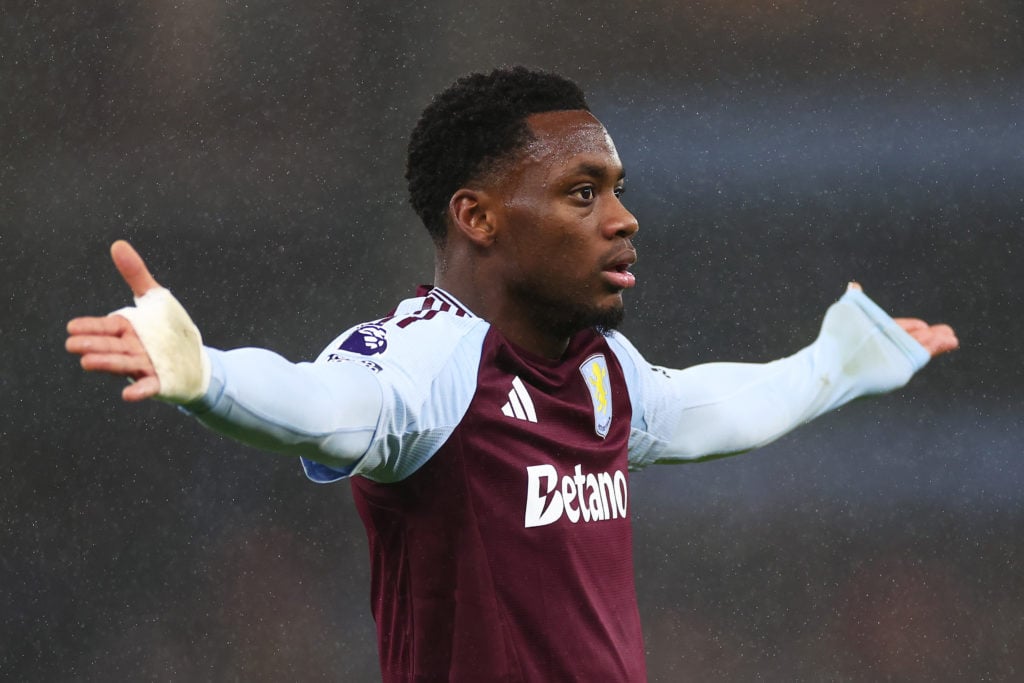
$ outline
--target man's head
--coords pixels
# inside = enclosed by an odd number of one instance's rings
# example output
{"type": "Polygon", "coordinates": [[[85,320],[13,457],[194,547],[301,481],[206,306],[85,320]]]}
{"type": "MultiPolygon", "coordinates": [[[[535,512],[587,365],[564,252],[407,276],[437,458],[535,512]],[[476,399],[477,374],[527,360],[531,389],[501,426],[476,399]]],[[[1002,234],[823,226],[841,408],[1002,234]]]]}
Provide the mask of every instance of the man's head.
{"type": "Polygon", "coordinates": [[[515,67],[495,70],[488,74],[472,74],[462,78],[437,96],[422,114],[410,137],[406,173],[412,206],[427,228],[436,244],[443,245],[448,228],[447,213],[450,200],[455,191],[471,182],[496,172],[530,141],[531,133],[527,123],[528,115],[545,112],[589,109],[582,91],[575,83],[555,74],[515,67]]]}
{"type": "Polygon", "coordinates": [[[434,283],[448,290],[519,346],[556,358],[574,333],[587,327],[614,328],[623,316],[622,292],[636,282],[629,270],[636,257],[630,239],[639,226],[621,201],[625,174],[613,142],[601,122],[592,115],[578,87],[558,76],[517,68],[464,78],[439,96],[425,112],[411,139],[408,172],[412,201],[439,246],[434,283]]]}

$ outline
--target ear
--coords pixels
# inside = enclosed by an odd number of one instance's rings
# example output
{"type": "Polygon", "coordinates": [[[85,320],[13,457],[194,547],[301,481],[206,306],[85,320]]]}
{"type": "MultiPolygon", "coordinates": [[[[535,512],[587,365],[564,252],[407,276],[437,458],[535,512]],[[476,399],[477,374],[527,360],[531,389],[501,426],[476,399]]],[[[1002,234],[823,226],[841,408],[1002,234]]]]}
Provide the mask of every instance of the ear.
{"type": "Polygon", "coordinates": [[[473,243],[479,246],[488,246],[494,242],[496,231],[489,208],[491,198],[485,190],[461,188],[453,194],[449,204],[449,215],[453,228],[473,243]]]}

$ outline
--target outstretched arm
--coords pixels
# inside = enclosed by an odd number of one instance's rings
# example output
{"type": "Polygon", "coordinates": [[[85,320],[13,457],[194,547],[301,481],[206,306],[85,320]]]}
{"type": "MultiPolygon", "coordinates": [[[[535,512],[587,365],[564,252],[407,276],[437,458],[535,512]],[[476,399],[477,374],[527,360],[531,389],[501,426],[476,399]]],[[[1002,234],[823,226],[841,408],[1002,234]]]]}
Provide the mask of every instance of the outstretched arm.
{"type": "Polygon", "coordinates": [[[646,412],[632,464],[639,467],[654,462],[686,462],[739,453],[765,445],[802,424],[857,397],[890,391],[904,385],[930,358],[955,349],[959,344],[951,328],[945,325],[931,325],[916,319],[892,319],[860,291],[860,286],[852,285],[846,295],[828,311],[817,341],[792,356],[766,364],[740,363],[711,363],[680,370],[641,373],[646,412]]]}
{"type": "Polygon", "coordinates": [[[135,296],[135,305],[101,317],[80,317],[68,322],[67,351],[80,356],[84,370],[110,373],[133,381],[121,394],[127,402],[155,398],[183,405],[213,430],[252,445],[304,457],[348,470],[365,454],[382,408],[381,392],[371,372],[356,363],[322,365],[294,364],[266,349],[241,349],[223,352],[203,347],[200,333],[178,301],[152,277],[141,257],[127,242],[117,241],[110,248],[115,265],[135,296]]]}

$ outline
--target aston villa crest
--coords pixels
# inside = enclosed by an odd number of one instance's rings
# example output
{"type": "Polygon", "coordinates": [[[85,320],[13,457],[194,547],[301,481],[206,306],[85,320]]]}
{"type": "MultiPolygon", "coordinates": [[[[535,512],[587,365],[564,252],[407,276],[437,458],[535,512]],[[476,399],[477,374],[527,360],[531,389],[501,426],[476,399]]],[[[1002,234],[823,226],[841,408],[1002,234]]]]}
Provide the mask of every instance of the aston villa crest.
{"type": "Polygon", "coordinates": [[[612,419],[612,397],[607,362],[603,354],[595,354],[581,364],[580,370],[591,396],[594,414],[595,431],[600,437],[605,438],[609,431],[612,419]]]}

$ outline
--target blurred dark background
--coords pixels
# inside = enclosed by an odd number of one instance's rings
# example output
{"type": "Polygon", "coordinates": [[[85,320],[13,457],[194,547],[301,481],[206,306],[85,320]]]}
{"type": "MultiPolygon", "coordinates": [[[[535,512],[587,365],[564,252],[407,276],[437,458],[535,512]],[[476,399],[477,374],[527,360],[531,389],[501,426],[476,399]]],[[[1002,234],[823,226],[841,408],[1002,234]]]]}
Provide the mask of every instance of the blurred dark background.
{"type": "Polygon", "coordinates": [[[466,72],[515,62],[556,70],[581,82],[630,170],[627,203],[640,219],[638,279],[624,330],[652,361],[679,367],[709,360],[764,361],[796,350],[813,338],[824,310],[854,278],[888,311],[953,323],[964,346],[893,395],[855,403],[754,454],[697,465],[656,468],[632,476],[638,580],[651,680],[1019,680],[1022,674],[1024,515],[1021,267],[1024,221],[1024,6],[1020,0],[869,0],[849,5],[808,0],[610,3],[216,2],[212,0],[53,4],[11,0],[0,18],[0,257],[5,347],[0,368],[0,679],[46,681],[173,680],[378,680],[365,541],[345,485],[313,486],[290,460],[251,451],[209,433],[165,404],[122,405],[117,381],[82,374],[63,348],[65,320],[75,315],[106,313],[130,300],[106,254],[113,238],[128,237],[189,309],[212,346],[268,346],[295,360],[310,359],[343,328],[382,313],[432,274],[430,243],[406,204],[402,177],[406,135],[432,94],[466,72]]]}

